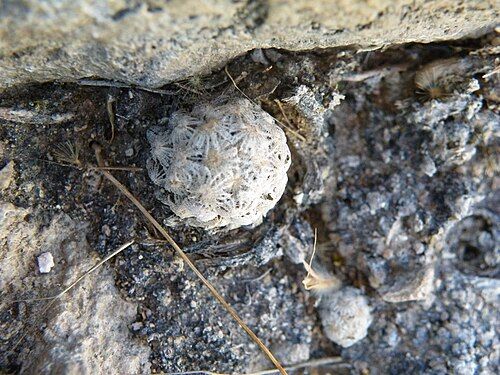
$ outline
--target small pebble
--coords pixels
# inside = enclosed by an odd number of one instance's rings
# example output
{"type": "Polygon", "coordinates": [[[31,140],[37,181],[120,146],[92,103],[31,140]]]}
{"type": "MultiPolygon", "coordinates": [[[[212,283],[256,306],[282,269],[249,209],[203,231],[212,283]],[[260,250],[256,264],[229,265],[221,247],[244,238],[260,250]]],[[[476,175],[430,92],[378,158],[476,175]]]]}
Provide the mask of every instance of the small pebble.
{"type": "Polygon", "coordinates": [[[128,157],[130,157],[134,155],[134,149],[131,147],[125,150],[125,155],[128,157]]]}
{"type": "Polygon", "coordinates": [[[14,164],[11,160],[7,165],[0,170],[0,191],[7,189],[11,184],[13,180],[14,174],[14,164]]]}
{"type": "Polygon", "coordinates": [[[45,252],[38,256],[37,259],[39,269],[40,273],[49,273],[55,264],[53,258],[52,254],[49,252],[45,252]]]}
{"type": "Polygon", "coordinates": [[[109,226],[107,225],[103,225],[101,229],[102,229],[102,231],[106,237],[109,237],[111,234],[111,230],[109,226]]]}
{"type": "Polygon", "coordinates": [[[131,327],[133,331],[138,331],[143,328],[143,323],[141,322],[136,322],[132,323],[131,327]]]}
{"type": "Polygon", "coordinates": [[[293,198],[297,205],[302,205],[304,198],[304,193],[303,192],[296,194],[293,198]]]}

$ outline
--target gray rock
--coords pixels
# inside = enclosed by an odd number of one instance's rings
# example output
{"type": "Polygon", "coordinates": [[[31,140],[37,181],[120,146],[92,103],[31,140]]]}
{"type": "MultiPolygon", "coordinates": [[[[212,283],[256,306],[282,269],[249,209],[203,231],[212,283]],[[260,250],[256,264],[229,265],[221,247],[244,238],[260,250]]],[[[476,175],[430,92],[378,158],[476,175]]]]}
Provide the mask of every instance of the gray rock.
{"type": "Polygon", "coordinates": [[[156,87],[197,74],[205,74],[224,65],[230,59],[252,49],[272,47],[299,50],[354,45],[369,49],[408,42],[426,42],[475,36],[493,29],[498,18],[498,10],[493,0],[483,1],[479,7],[471,0],[463,4],[443,0],[431,3],[421,0],[415,2],[382,0],[366,3],[344,1],[333,4],[328,1],[251,2],[213,1],[200,3],[196,1],[174,2],[124,0],[116,1],[72,0],[40,2],[36,0],[2,2],[0,16],[0,87],[16,85],[24,82],[71,81],[94,77],[150,87],[156,87]]]}
{"type": "Polygon", "coordinates": [[[0,170],[0,191],[7,189],[10,186],[14,176],[14,163],[15,162],[11,161],[1,169],[0,170]]]}
{"type": "Polygon", "coordinates": [[[37,257],[38,266],[40,273],[49,273],[54,266],[55,265],[53,257],[51,253],[49,252],[44,252],[37,257]]]}
{"type": "Polygon", "coordinates": [[[385,301],[393,303],[422,300],[429,298],[433,290],[434,274],[434,266],[429,266],[417,272],[411,272],[408,277],[404,280],[399,281],[394,285],[389,288],[389,290],[383,293],[382,297],[385,301]]]}
{"type": "MultiPolygon", "coordinates": [[[[37,305],[32,302],[21,302],[21,315],[12,315],[4,337],[21,339],[24,332],[24,339],[37,344],[32,350],[23,350],[21,373],[51,374],[56,373],[75,374],[103,374],[113,372],[137,374],[148,372],[149,364],[148,360],[149,348],[133,340],[127,326],[134,318],[137,305],[123,300],[117,290],[110,270],[105,266],[81,282],[71,291],[53,303],[53,307],[45,311],[48,302],[37,305]]],[[[55,217],[47,228],[38,231],[37,225],[24,220],[30,212],[2,202],[0,206],[0,245],[7,250],[0,259],[0,284],[2,291],[9,291],[10,296],[18,296],[18,299],[44,297],[58,294],[63,285],[67,285],[98,261],[91,251],[85,238],[86,225],[74,221],[66,215],[55,217]],[[51,250],[45,253],[47,261],[40,268],[41,273],[51,269],[52,253],[59,259],[57,267],[50,272],[50,278],[32,272],[31,261],[40,248],[51,250]]],[[[7,301],[1,300],[0,311],[10,311],[7,301]]],[[[2,357],[6,355],[3,347],[2,357]]]]}

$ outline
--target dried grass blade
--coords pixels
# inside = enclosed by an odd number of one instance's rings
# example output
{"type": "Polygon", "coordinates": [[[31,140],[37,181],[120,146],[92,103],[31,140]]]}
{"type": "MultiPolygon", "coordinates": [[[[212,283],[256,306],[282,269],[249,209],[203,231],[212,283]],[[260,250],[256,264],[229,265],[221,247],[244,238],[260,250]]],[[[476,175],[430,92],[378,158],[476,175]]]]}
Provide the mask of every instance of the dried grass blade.
{"type": "MultiPolygon", "coordinates": [[[[161,234],[165,238],[178,254],[202,282],[208,288],[212,294],[240,326],[261,349],[271,361],[281,374],[288,374],[272,353],[248,326],[244,322],[237,313],[225,300],[212,284],[207,280],[190,259],[167,232],[129,190],[109,172],[105,170],[101,170],[102,174],[119,190],[137,207],[146,218],[161,234]]],[[[103,164],[99,146],[95,147],[96,158],[101,166],[103,164]]]]}

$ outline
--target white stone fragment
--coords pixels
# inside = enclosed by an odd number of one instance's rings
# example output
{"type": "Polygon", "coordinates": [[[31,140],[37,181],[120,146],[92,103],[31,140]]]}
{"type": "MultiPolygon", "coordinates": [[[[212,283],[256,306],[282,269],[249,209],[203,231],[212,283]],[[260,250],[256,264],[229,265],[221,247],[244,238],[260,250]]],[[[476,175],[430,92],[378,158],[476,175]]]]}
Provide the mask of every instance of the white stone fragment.
{"type": "Polygon", "coordinates": [[[51,253],[50,252],[46,252],[41,254],[37,257],[37,260],[40,273],[49,273],[54,266],[55,265],[53,257],[51,253]]]}

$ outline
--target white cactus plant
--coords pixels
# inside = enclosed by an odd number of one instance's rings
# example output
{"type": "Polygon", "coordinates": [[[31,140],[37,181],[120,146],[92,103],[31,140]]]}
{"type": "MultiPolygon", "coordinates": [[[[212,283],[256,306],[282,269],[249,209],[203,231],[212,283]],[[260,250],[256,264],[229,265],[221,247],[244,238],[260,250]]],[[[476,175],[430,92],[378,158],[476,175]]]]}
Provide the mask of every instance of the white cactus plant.
{"type": "Polygon", "coordinates": [[[151,156],[146,167],[153,182],[167,191],[170,197],[167,203],[172,211],[189,225],[202,227],[206,229],[221,227],[231,229],[246,225],[258,225],[269,210],[274,207],[283,194],[287,181],[287,174],[291,161],[290,152],[286,142],[285,134],[270,115],[246,99],[240,99],[231,101],[220,101],[196,106],[191,113],[177,111],[170,118],[167,126],[154,128],[148,131],[147,136],[151,146],[151,156]]]}

